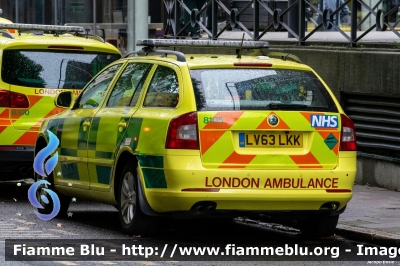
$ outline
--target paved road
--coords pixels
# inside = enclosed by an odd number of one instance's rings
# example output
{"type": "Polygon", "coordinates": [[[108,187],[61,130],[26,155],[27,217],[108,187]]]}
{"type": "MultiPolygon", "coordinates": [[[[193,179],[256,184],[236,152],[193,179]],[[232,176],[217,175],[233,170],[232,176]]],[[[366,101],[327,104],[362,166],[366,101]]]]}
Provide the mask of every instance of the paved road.
{"type": "Polygon", "coordinates": [[[400,245],[400,192],[392,191],[382,188],[357,185],[353,185],[353,197],[349,203],[345,212],[340,216],[338,228],[340,233],[344,234],[344,231],[350,231],[359,236],[358,239],[364,239],[367,241],[378,243],[383,243],[394,245],[400,245]]]}
{"type": "MultiPolygon", "coordinates": [[[[105,241],[110,240],[115,244],[117,240],[149,246],[157,246],[161,249],[166,243],[172,248],[176,243],[180,246],[213,246],[225,248],[227,243],[235,243],[236,247],[245,246],[265,246],[280,247],[286,245],[299,245],[307,247],[313,250],[317,247],[327,248],[328,256],[315,258],[333,258],[333,261],[328,261],[324,265],[338,265],[348,260],[355,260],[351,262],[346,262],[346,265],[366,265],[365,261],[361,262],[357,260],[368,258],[363,256],[355,256],[357,252],[357,245],[368,245],[364,243],[347,239],[338,235],[331,237],[314,240],[305,238],[295,229],[275,224],[256,223],[248,222],[239,219],[233,222],[219,221],[199,222],[194,220],[164,221],[156,237],[142,238],[138,236],[128,236],[121,232],[118,220],[118,214],[114,207],[97,203],[76,201],[72,203],[70,209],[72,217],[62,219],[56,218],[49,221],[42,221],[33,213],[34,209],[26,198],[28,185],[17,186],[0,184],[0,265],[111,265],[116,264],[125,266],[125,263],[108,260],[102,260],[98,262],[78,261],[38,262],[4,262],[5,256],[4,251],[5,239],[45,239],[53,244],[60,239],[66,240],[79,239],[100,239],[105,241]],[[351,253],[346,253],[345,249],[351,249],[351,253]]],[[[149,258],[157,261],[136,261],[135,265],[210,265],[206,262],[186,262],[182,257],[161,259],[153,256],[149,258]]],[[[263,262],[241,262],[240,257],[230,257],[234,262],[214,262],[213,265],[264,265],[265,261],[278,260],[297,260],[292,257],[277,256],[269,257],[263,262]]],[[[295,265],[313,265],[306,261],[297,261],[295,265]]],[[[282,261],[274,264],[287,265],[290,261],[282,261]]],[[[195,260],[199,258],[192,255],[184,259],[195,260]]],[[[377,260],[377,257],[369,257],[370,260],[377,260]]]]}

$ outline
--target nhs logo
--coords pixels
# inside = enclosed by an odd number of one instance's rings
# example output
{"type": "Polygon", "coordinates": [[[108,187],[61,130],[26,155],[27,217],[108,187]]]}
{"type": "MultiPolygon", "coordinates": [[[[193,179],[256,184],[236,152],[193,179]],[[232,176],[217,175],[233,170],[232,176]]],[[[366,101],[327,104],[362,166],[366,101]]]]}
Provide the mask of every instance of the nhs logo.
{"type": "Polygon", "coordinates": [[[310,115],[311,122],[311,126],[313,127],[320,128],[337,128],[338,126],[338,117],[333,115],[310,115]]]}

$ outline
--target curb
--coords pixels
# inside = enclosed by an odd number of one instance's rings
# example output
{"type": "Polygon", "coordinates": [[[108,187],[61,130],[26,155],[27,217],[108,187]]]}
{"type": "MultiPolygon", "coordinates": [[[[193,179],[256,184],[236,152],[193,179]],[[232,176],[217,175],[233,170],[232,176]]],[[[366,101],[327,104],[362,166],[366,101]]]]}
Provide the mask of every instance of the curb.
{"type": "Polygon", "coordinates": [[[365,242],[372,244],[380,245],[385,246],[400,246],[400,236],[395,234],[377,231],[376,230],[363,228],[344,225],[338,224],[336,231],[338,235],[354,240],[365,242]]]}
{"type": "MultiPolygon", "coordinates": [[[[336,235],[352,240],[383,246],[389,246],[400,247],[400,235],[393,234],[385,232],[378,231],[371,229],[344,225],[342,224],[338,224],[336,230],[336,235]]],[[[291,234],[297,234],[301,232],[293,227],[273,223],[261,222],[250,219],[239,219],[241,218],[235,220],[240,223],[258,225],[262,226],[262,227],[283,232],[291,234]]]]}

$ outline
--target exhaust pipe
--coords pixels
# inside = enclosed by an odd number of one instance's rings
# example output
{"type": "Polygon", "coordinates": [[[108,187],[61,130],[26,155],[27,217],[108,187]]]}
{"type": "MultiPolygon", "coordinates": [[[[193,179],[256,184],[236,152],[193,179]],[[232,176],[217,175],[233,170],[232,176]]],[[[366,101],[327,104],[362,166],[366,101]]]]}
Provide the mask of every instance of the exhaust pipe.
{"type": "Polygon", "coordinates": [[[205,206],[200,205],[196,206],[195,211],[200,213],[204,212],[205,208],[203,207],[205,206]]]}
{"type": "Polygon", "coordinates": [[[208,212],[212,212],[216,210],[216,206],[210,205],[208,207],[207,205],[207,210],[208,212]]]}
{"type": "Polygon", "coordinates": [[[334,211],[338,209],[340,204],[337,202],[326,202],[328,203],[324,203],[320,208],[321,211],[334,211]]]}
{"type": "Polygon", "coordinates": [[[191,211],[196,215],[205,215],[216,210],[216,203],[214,202],[198,202],[192,206],[191,211]]]}

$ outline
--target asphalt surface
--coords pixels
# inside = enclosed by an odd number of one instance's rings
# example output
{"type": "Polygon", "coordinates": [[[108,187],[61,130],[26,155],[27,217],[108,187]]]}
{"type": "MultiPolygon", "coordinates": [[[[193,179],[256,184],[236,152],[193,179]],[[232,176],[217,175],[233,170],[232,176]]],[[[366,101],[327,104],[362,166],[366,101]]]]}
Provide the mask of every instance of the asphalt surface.
{"type": "MultiPolygon", "coordinates": [[[[70,210],[74,215],[67,218],[55,218],[50,221],[42,221],[33,214],[34,209],[27,200],[27,190],[30,184],[19,183],[4,185],[0,183],[0,265],[105,265],[247,265],[364,265],[368,263],[367,258],[360,256],[354,257],[358,244],[367,242],[347,240],[340,236],[341,232],[350,232],[357,236],[362,235],[363,224],[357,221],[373,217],[379,218],[383,216],[378,211],[371,215],[364,210],[374,201],[379,200],[384,207],[380,208],[390,210],[399,203],[393,199],[398,193],[376,188],[370,188],[354,185],[355,194],[342,218],[356,221],[350,230],[341,229],[342,220],[336,236],[318,239],[310,239],[301,235],[296,229],[276,224],[254,223],[240,218],[234,223],[223,221],[219,222],[189,221],[185,220],[179,221],[163,221],[162,231],[154,237],[127,236],[119,230],[117,210],[110,206],[96,203],[76,201],[71,203],[70,210]],[[32,239],[35,243],[39,239],[47,239],[55,246],[57,240],[68,241],[72,239],[84,239],[88,241],[95,239],[105,240],[109,238],[114,245],[116,240],[131,241],[146,245],[169,245],[170,249],[176,244],[183,245],[223,245],[227,242],[234,243],[238,246],[249,244],[253,246],[259,244],[275,246],[286,244],[292,245],[299,244],[311,247],[337,248],[341,250],[339,258],[333,261],[315,262],[299,260],[289,257],[278,257],[273,261],[251,261],[246,262],[236,259],[226,263],[222,261],[194,262],[182,261],[180,257],[159,261],[138,261],[130,262],[114,261],[109,259],[99,262],[82,261],[28,262],[2,261],[1,257],[4,257],[4,239],[32,239]],[[343,253],[348,249],[353,249],[352,253],[343,253]]],[[[368,260],[375,261],[380,257],[373,256],[368,260]]]]}
{"type": "Polygon", "coordinates": [[[339,234],[350,237],[353,239],[362,240],[371,243],[390,245],[400,245],[400,192],[391,191],[383,188],[372,187],[366,186],[354,185],[353,189],[353,197],[349,203],[346,210],[340,217],[337,229],[339,234]]]}
{"type": "MultiPolygon", "coordinates": [[[[379,245],[389,245],[400,246],[400,192],[391,191],[383,188],[364,186],[354,184],[353,189],[353,197],[348,204],[345,212],[341,214],[337,228],[337,234],[354,240],[363,241],[379,245]]],[[[18,183],[14,184],[10,183],[6,187],[9,191],[14,185],[18,187],[18,183]]],[[[26,197],[25,193],[21,195],[16,194],[16,198],[26,197]]],[[[0,188],[0,198],[2,198],[1,194],[8,193],[0,188]]],[[[32,182],[25,183],[21,184],[25,186],[32,182]]]]}

